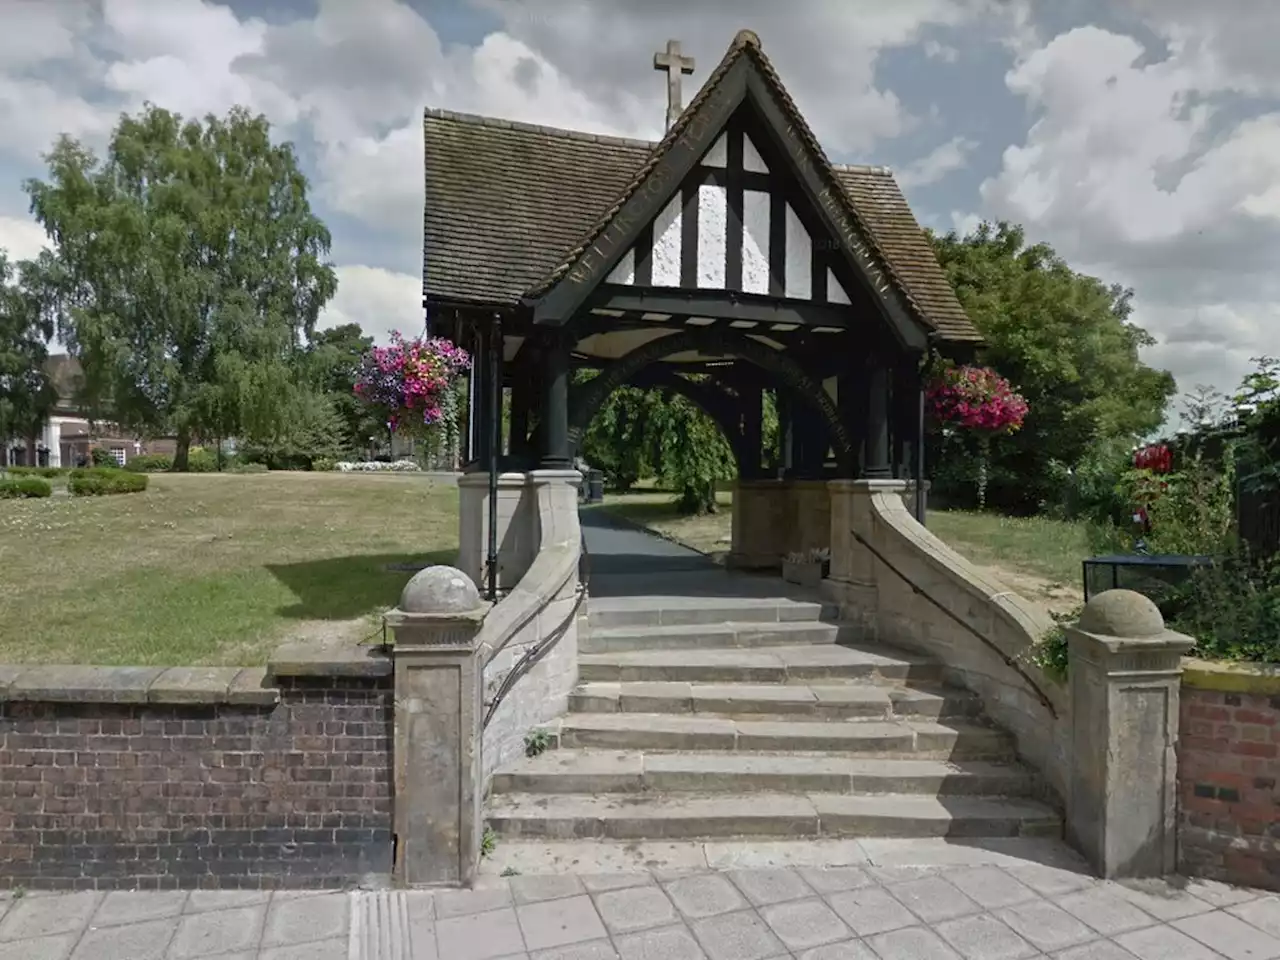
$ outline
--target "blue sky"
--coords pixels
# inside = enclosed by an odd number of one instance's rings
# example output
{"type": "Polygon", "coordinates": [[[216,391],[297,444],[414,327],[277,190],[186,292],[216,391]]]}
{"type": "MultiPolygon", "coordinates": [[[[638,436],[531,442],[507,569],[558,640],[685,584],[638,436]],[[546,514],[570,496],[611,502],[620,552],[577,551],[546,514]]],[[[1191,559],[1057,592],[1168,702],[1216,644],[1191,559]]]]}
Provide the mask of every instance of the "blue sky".
{"type": "Polygon", "coordinates": [[[1030,239],[1050,242],[1075,267],[1136,288],[1136,319],[1160,340],[1146,359],[1173,371],[1185,390],[1201,383],[1232,389],[1255,355],[1280,353],[1280,61],[1268,42],[1280,26],[1280,5],[1238,0],[921,0],[759,0],[693,4],[683,0],[380,0],[5,0],[0,15],[0,244],[15,257],[31,256],[45,240],[28,215],[20,179],[41,173],[40,154],[62,130],[100,147],[117,115],[148,100],[184,113],[222,112],[237,102],[267,114],[280,136],[293,140],[312,180],[314,203],[332,229],[341,287],[325,321],[357,320],[373,331],[420,325],[421,109],[435,106],[608,133],[654,137],[663,125],[665,79],[652,71],[652,53],[673,37],[698,59],[688,94],[718,61],[738,28],[752,27],[834,160],[888,164],[898,175],[921,222],[936,229],[967,228],[986,216],[1024,223],[1030,239]]]}

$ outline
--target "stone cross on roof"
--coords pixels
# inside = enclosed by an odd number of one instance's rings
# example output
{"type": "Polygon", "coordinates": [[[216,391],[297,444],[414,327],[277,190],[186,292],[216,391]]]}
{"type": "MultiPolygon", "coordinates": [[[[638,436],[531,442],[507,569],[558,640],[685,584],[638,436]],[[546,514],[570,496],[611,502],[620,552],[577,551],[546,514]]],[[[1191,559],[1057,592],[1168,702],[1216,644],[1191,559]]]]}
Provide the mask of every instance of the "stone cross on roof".
{"type": "Polygon", "coordinates": [[[667,129],[671,128],[683,110],[682,100],[681,79],[682,74],[693,74],[695,67],[695,58],[681,56],[681,43],[676,40],[668,40],[665,52],[654,53],[654,70],[665,70],[668,75],[668,102],[666,124],[667,129]]]}

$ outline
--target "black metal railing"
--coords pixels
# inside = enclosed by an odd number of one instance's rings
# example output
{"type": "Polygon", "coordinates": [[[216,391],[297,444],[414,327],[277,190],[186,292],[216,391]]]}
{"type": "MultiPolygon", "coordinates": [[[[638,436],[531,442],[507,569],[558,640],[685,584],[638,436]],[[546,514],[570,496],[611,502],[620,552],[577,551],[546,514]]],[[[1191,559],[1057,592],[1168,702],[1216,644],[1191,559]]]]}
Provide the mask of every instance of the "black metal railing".
{"type": "Polygon", "coordinates": [[[855,530],[850,530],[857,541],[867,549],[888,569],[909,586],[916,595],[923,597],[952,620],[980,641],[1021,677],[1032,689],[1040,702],[1056,720],[1058,715],[1052,701],[1036,681],[1015,658],[1010,656],[1000,649],[996,644],[934,597],[928,593],[894,565],[864,537],[855,530]]]}

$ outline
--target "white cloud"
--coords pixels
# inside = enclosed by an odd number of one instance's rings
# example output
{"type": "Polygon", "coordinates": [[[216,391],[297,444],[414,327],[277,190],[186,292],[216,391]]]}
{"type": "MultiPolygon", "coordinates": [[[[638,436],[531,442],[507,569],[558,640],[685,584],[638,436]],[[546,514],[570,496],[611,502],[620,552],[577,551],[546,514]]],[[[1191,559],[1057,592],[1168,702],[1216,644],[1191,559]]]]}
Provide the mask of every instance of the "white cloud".
{"type": "Polygon", "coordinates": [[[420,277],[363,265],[338,266],[338,288],[335,296],[322,313],[318,321],[319,328],[327,328],[348,323],[357,323],[380,343],[387,343],[393,330],[409,336],[419,335],[423,329],[425,315],[422,305],[422,289],[420,277]]]}
{"type": "Polygon", "coordinates": [[[959,52],[957,48],[948,44],[944,44],[934,39],[924,41],[923,51],[927,57],[949,63],[955,63],[959,57],[959,52]]]}
{"type": "Polygon", "coordinates": [[[905,189],[933,184],[944,178],[948,174],[963,167],[972,151],[977,147],[977,142],[963,136],[956,136],[938,146],[928,154],[895,171],[895,177],[900,185],[905,189]]]}
{"type": "Polygon", "coordinates": [[[44,248],[49,245],[48,237],[43,228],[32,220],[5,216],[0,216],[0,251],[5,252],[11,262],[26,259],[33,259],[44,248]]]}
{"type": "Polygon", "coordinates": [[[1172,43],[1164,57],[1155,56],[1132,37],[1092,26],[1065,32],[1022,58],[1008,74],[1005,82],[1038,112],[1024,142],[1005,149],[1000,171],[981,185],[985,214],[1024,222],[1032,239],[1047,239],[1074,267],[1136,288],[1134,319],[1162,340],[1148,355],[1151,362],[1167,363],[1184,387],[1200,381],[1231,389],[1248,368],[1248,357],[1273,348],[1280,280],[1272,265],[1280,258],[1280,102],[1272,110],[1234,123],[1212,84],[1224,78],[1203,44],[1172,43]]]}

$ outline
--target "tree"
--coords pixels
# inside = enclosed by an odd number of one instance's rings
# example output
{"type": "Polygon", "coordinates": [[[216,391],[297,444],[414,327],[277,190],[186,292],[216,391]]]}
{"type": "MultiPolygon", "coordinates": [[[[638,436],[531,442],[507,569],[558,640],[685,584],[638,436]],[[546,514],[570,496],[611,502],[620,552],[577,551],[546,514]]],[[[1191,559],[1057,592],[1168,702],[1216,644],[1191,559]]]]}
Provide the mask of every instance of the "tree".
{"type": "MultiPolygon", "coordinates": [[[[53,324],[42,310],[31,264],[12,265],[4,252],[0,250],[0,442],[19,436],[26,442],[29,458],[34,456],[38,433],[57,400],[57,393],[47,370],[48,344],[53,334],[53,324]]],[[[6,462],[0,449],[0,467],[6,462]]]]}
{"type": "Polygon", "coordinates": [[[81,359],[90,399],[109,405],[112,420],[145,433],[176,434],[175,470],[185,469],[193,437],[267,436],[276,431],[289,405],[278,402],[296,384],[296,356],[323,306],[336,292],[336,276],[327,258],[331,236],[307,203],[307,185],[290,144],[273,144],[267,120],[236,107],[224,119],[209,115],[201,124],[148,104],[138,116],[122,116],[102,161],[77,141],[62,136],[47,157],[49,179],[26,182],[33,212],[57,246],[41,260],[42,271],[57,296],[57,326],[70,351],[81,359]]]}
{"type": "MultiPolygon", "coordinates": [[[[1046,244],[1027,245],[1020,226],[984,223],[962,239],[954,232],[932,237],[934,248],[963,306],[986,340],[982,360],[1006,378],[1025,396],[1030,408],[1022,431],[992,443],[991,502],[1007,507],[1030,509],[1057,499],[1063,468],[1075,468],[1100,450],[1128,447],[1161,425],[1176,383],[1169,372],[1148,367],[1139,359],[1139,348],[1155,343],[1150,333],[1130,322],[1132,291],[1075,272],[1046,244]]],[[[931,443],[935,483],[946,481],[948,470],[962,474],[972,466],[974,452],[963,437],[945,444],[936,436],[931,443]]]]}
{"type": "Polygon", "coordinates": [[[373,347],[374,338],[364,334],[359,324],[350,323],[315,332],[310,339],[307,354],[307,379],[319,391],[326,395],[341,423],[340,432],[342,452],[354,453],[367,447],[371,436],[380,436],[386,434],[386,425],[353,393],[361,358],[373,347]]]}

